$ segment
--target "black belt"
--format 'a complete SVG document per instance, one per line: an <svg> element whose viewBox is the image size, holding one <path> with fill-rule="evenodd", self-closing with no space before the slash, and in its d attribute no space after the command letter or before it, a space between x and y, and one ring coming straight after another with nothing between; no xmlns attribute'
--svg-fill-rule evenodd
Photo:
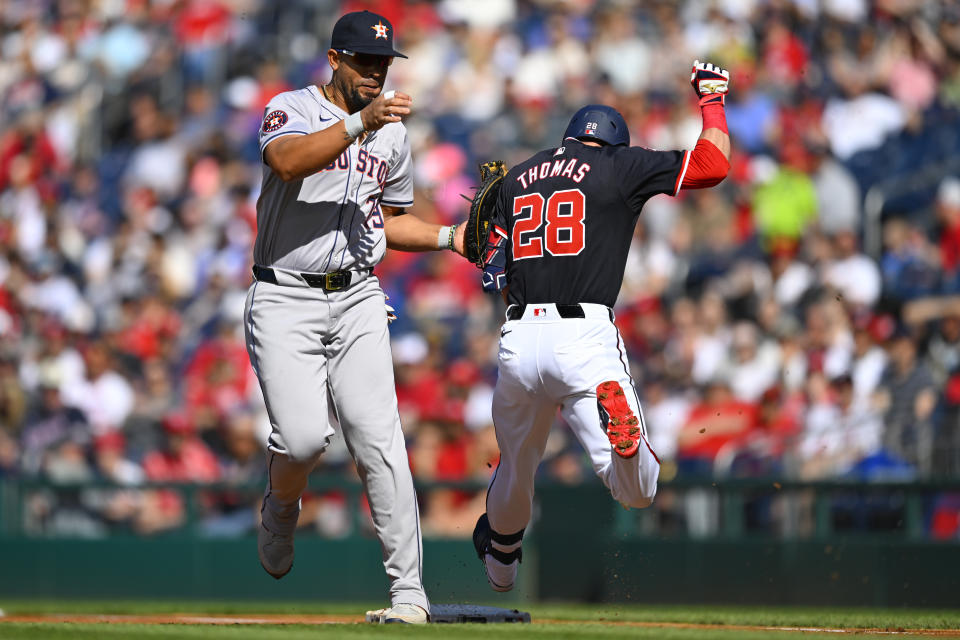
<svg viewBox="0 0 960 640"><path fill-rule="evenodd" d="M582 308L579 304L556 304L555 307L559 316L564 319L575 318L585 318L585 314ZM507 311L507 316L508 320L517 320L522 318L526 307L525 303L518 305L512 305Z"/></svg>
<svg viewBox="0 0 960 640"><path fill-rule="evenodd" d="M327 291L335 291L347 288L352 283L354 271L337 271L325 274L319 274L303 272L295 272L310 287L323 289ZM257 265L253 265L253 276L257 281L275 284L279 284L274 269Z"/></svg>

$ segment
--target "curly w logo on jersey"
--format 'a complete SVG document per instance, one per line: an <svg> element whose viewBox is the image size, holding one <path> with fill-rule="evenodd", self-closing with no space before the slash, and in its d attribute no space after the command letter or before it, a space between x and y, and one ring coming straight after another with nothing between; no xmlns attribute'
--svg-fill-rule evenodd
<svg viewBox="0 0 960 640"><path fill-rule="evenodd" d="M281 110L275 110L265 116L262 127L264 133L276 131L285 125L288 120L287 114Z"/></svg>

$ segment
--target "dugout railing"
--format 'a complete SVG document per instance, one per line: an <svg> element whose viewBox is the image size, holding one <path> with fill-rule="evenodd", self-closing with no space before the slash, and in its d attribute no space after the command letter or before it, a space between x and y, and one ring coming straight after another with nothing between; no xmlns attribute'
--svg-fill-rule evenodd
<svg viewBox="0 0 960 640"><path fill-rule="evenodd" d="M621 537L655 538L664 537L719 537L728 539L762 536L784 539L828 538L837 535L885 536L907 540L949 539L949 519L958 519L955 540L960 545L960 479L909 481L864 481L838 480L810 482L772 478L678 478L660 484L655 504L646 510L625 509L609 498L603 508L611 513L609 532ZM258 483L145 483L126 485L100 480L83 482L58 483L40 479L0 478L0 537L58 537L56 531L45 528L40 519L54 520L57 510L85 511L95 515L110 494L176 493L182 500L183 520L170 530L185 535L201 534L216 537L217 533L203 533L204 518L216 517L218 497L228 495L251 508L258 503L264 487ZM350 520L341 535L354 535L366 527L367 510L363 506L362 488L358 481L338 476L318 475L311 479L308 492L315 497L338 495ZM578 486L542 480L537 486L538 508L532 530L539 526L538 520L565 519L570 508L555 513L554 496L565 506L592 503L599 484L592 480ZM417 482L420 500L436 491L454 491L462 495L480 494L487 488L485 481ZM226 537L245 533L238 524L236 532L221 534ZM540 504L545 495L550 503L549 509ZM118 533L107 528L103 535Z"/></svg>

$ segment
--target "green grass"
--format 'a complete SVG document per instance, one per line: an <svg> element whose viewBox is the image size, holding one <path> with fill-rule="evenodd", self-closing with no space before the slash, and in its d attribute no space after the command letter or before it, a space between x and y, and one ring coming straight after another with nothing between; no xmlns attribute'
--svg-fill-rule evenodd
<svg viewBox="0 0 960 640"><path fill-rule="evenodd" d="M677 623L776 626L810 626L844 628L860 627L889 628L960 629L960 610L854 608L718 606L714 605L630 605L548 603L516 606L530 612L535 620L670 622ZM73 614L142 615L177 613L221 615L302 614L361 615L368 609L382 607L384 603L342 603L238 601L204 601L44 600L0 600L0 607L9 615L36 614ZM508 606L497 602L488 602L495 606Z"/></svg>
<svg viewBox="0 0 960 640"><path fill-rule="evenodd" d="M158 625L78 623L0 623L0 638L84 640L90 638L125 639L193 638L235 640L291 640L324 637L364 638L453 638L458 639L505 637L582 639L587 638L628 638L676 640L720 640L740 638L759 640L810 637L805 633L768 630L655 628L608 624L614 622L715 624L729 626L910 629L960 629L960 610L878 609L787 607L536 604L520 607L531 612L534 621L553 620L570 622L527 625L431 625L427 627L390 627L362 624L277 625ZM0 606L8 615L53 614L149 615L175 613L218 615L301 614L361 615L366 609L383 604L322 604L306 602L108 601L0 600ZM858 638L882 637L877 634L857 633ZM922 637L904 634L895 637Z"/></svg>
<svg viewBox="0 0 960 640"><path fill-rule="evenodd" d="M57 639L82 640L99 638L123 640L141 638L154 639L301 640L321 637L368 638L435 638L484 639L510 637L580 640L586 638L617 639L706 640L731 640L742 638L753 640L783 640L787 638L806 638L812 634L783 631L754 631L707 629L672 629L605 626L596 624L511 626L507 628L479 624L398 628L367 625L294 625L272 626L250 625L228 627L220 626L160 625L48 624L15 624L0 626L3 638L12 640ZM888 634L856 633L857 638L890 638ZM896 638L920 638L925 636L904 633Z"/></svg>
<svg viewBox="0 0 960 640"><path fill-rule="evenodd" d="M782 626L807 626L841 628L895 628L960 629L960 610L798 607L689 605L595 605L576 604L551 605L534 605L530 608L531 614L544 619L596 621L600 620L615 621L660 622L731 625Z"/></svg>

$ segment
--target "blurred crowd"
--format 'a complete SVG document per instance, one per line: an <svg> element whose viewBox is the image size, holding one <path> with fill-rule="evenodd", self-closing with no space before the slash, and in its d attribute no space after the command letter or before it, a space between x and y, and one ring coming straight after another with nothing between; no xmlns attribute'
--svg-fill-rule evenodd
<svg viewBox="0 0 960 640"><path fill-rule="evenodd" d="M264 480L263 448L269 425L243 343L242 308L248 284L262 168L256 138L264 106L274 94L330 78L325 55L333 22L346 10L371 9L393 21L399 49L410 57L391 66L387 85L413 95L415 112L406 122L414 150L417 216L447 224L463 220L477 162L502 157L510 165L557 143L571 113L587 102L611 104L625 114L634 143L659 149L692 148L701 128L688 70L695 57L720 64L732 72L727 111L733 146L732 171L722 186L649 201L637 227L616 312L664 478L699 475L799 478L960 476L960 6L948 0L568 0L370 0L5 0L0 12L0 475L72 483L101 479L133 487L148 480L256 484ZM376 271L401 318L392 325L397 390L412 468L420 481L485 481L498 461L490 411L503 302L481 292L475 268L451 253L390 254ZM216 489L188 504L174 491L39 493L29 508L37 530L98 531L107 525L154 533L178 526L196 508L210 533L244 532L254 527L256 497ZM441 535L465 534L482 508L482 491L425 491L424 530ZM575 438L558 422L540 473L570 484L593 474ZM304 523L334 532L344 528L343 495L318 493L306 501ZM322 462L328 473L354 473L340 440Z"/></svg>

